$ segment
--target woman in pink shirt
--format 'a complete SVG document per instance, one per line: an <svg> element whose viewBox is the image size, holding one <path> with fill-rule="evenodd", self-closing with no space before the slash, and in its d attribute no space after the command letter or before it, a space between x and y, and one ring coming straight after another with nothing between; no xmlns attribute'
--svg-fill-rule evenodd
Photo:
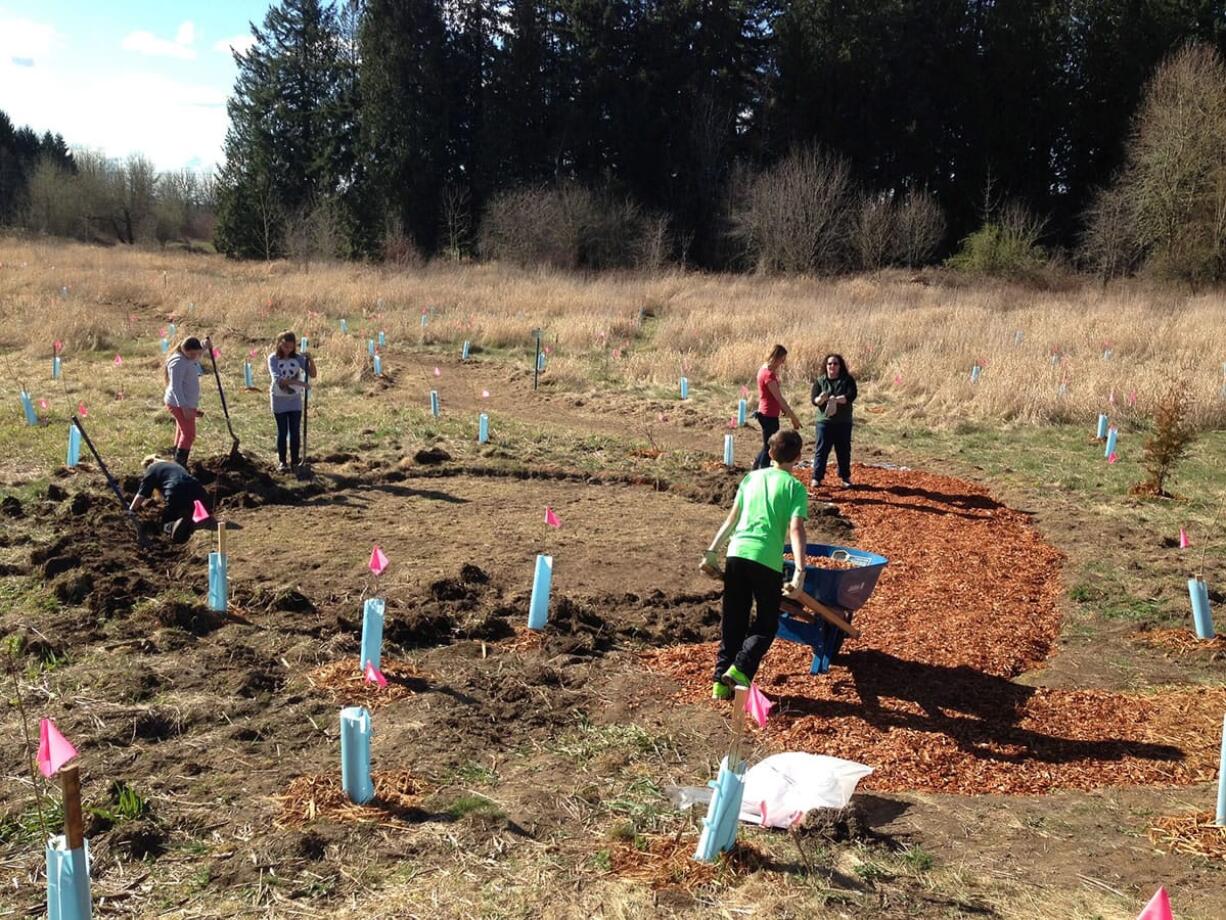
<svg viewBox="0 0 1226 920"><path fill-rule="evenodd" d="M757 376L757 385L759 397L758 409L754 414L761 428L763 439L763 446L751 469L768 468L771 463L768 446L771 437L780 429L780 414L787 415L794 429L800 429L800 420L791 408L782 394L778 374L786 362L788 352L784 346L776 344L770 353L766 362L759 370Z"/></svg>

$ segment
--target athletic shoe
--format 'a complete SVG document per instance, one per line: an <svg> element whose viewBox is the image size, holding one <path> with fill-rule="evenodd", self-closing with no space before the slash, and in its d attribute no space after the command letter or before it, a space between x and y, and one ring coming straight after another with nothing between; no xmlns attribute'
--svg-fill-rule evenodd
<svg viewBox="0 0 1226 920"><path fill-rule="evenodd" d="M712 690L712 699L725 701L733 698L733 692L730 687L717 680L713 685Z"/></svg>
<svg viewBox="0 0 1226 920"><path fill-rule="evenodd" d="M737 666L731 665L721 678L721 682L730 690L736 686L749 687L751 682L749 677L744 674Z"/></svg>
<svg viewBox="0 0 1226 920"><path fill-rule="evenodd" d="M853 483L849 480L845 479L841 480L842 488L848 489L853 488Z"/></svg>
<svg viewBox="0 0 1226 920"><path fill-rule="evenodd" d="M290 466L285 462L283 461L278 464L278 472L287 472L290 470Z"/></svg>

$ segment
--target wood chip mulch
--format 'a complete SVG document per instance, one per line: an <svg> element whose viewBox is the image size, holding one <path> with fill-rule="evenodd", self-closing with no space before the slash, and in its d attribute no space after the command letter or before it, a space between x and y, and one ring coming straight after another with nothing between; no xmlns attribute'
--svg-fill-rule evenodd
<svg viewBox="0 0 1226 920"><path fill-rule="evenodd" d="M697 840L692 833L679 837L672 835L644 835L633 841L618 842L609 849L610 868L607 874L646 885L654 890L680 889L692 894L698 889L719 881L726 882L737 877L750 875L769 862L759 851L742 841L738 842L731 851L711 863L698 862L693 857Z"/></svg>
<svg viewBox="0 0 1226 920"><path fill-rule="evenodd" d="M367 805L355 805L345 794L342 786L340 770L312 776L302 776L293 780L285 793L277 797L280 804L278 823L284 826L299 826L321 819L360 822L373 822L402 828L405 816L417 811L420 801L426 790L424 785L406 770L371 771L376 797Z"/></svg>
<svg viewBox="0 0 1226 920"><path fill-rule="evenodd" d="M518 624L513 627L514 635L507 639L499 641L496 645L501 649L514 652L539 649L543 647L545 637L543 631L530 629L526 625Z"/></svg>
<svg viewBox="0 0 1226 920"><path fill-rule="evenodd" d="M1158 818L1148 829L1149 841L1164 852L1205 857L1226 863L1226 828L1214 825L1214 815L1210 812L1196 812Z"/></svg>
<svg viewBox="0 0 1226 920"><path fill-rule="evenodd" d="M1036 794L1062 788L1087 790L1122 785L1183 785L1210 780L1215 774L1221 713L1226 707L1226 688L1201 688L1149 694L1031 688L1010 679L1047 658L1058 632L1061 553L1045 542L1023 514L999 504L980 486L929 473L856 466L857 489L816 489L815 497L834 502L855 527L854 546L890 558L874 593L854 618L863 638L846 641L828 676L810 676L808 648L781 641L774 643L758 676L759 687L779 704L762 736L771 749L810 751L856 760L876 768L861 788L888 791ZM647 666L679 679L683 697L697 702L708 697L714 645L689 645L649 652Z"/></svg>
<svg viewBox="0 0 1226 920"><path fill-rule="evenodd" d="M1218 635L1211 639L1199 639L1191 628L1163 628L1138 632L1131 637L1137 644L1158 649L1176 657L1207 656L1211 661L1226 657L1226 636Z"/></svg>
<svg viewBox="0 0 1226 920"><path fill-rule="evenodd" d="M354 657L348 657L319 667L308 673L307 678L313 688L326 692L337 702L346 706L363 706L372 712L391 702L413 696L424 685L424 677L408 662L383 661L381 671L389 683L385 688L366 681Z"/></svg>

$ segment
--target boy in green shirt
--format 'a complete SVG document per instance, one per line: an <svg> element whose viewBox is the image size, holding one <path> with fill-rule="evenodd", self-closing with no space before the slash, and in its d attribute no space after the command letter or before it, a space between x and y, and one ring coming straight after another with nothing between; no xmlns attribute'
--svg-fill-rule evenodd
<svg viewBox="0 0 1226 920"><path fill-rule="evenodd" d="M780 431L771 437L768 446L772 466L749 473L740 484L734 505L704 556L700 568L706 574L718 574L718 552L729 539L724 579L725 585L722 602L721 641L716 663L713 699L731 699L734 685L749 686L777 631L783 588L783 551L785 538L789 536L797 564L789 591L799 590L804 582L806 538L804 523L808 509L808 490L790 473L802 450L802 439L796 431ZM750 610L756 601L756 615L750 624Z"/></svg>

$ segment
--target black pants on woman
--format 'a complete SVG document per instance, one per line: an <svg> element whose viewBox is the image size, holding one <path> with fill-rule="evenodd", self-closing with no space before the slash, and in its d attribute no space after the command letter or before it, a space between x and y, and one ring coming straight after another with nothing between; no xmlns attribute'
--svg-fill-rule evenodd
<svg viewBox="0 0 1226 920"><path fill-rule="evenodd" d="M300 458L301 419L303 413L299 410L274 413L278 430L277 441L278 456L281 463L286 463L286 457L287 439L293 464L298 465Z"/></svg>
<svg viewBox="0 0 1226 920"><path fill-rule="evenodd" d="M783 585L783 574L751 560L728 556L725 569L725 584L722 602L721 637L715 672L717 682L732 664L752 680L775 637L778 627ZM757 606L751 623L750 610Z"/></svg>
<svg viewBox="0 0 1226 920"><path fill-rule="evenodd" d="M752 469L768 468L771 464L769 453L769 439L780 429L780 420L778 416L773 417L754 413L761 427L763 441L763 445L753 464Z"/></svg>
<svg viewBox="0 0 1226 920"><path fill-rule="evenodd" d="M824 422L816 425L816 445L812 481L815 486L820 484L824 478L829 454L832 448L836 455L838 476L841 480L851 482L850 468L852 424L833 424Z"/></svg>

